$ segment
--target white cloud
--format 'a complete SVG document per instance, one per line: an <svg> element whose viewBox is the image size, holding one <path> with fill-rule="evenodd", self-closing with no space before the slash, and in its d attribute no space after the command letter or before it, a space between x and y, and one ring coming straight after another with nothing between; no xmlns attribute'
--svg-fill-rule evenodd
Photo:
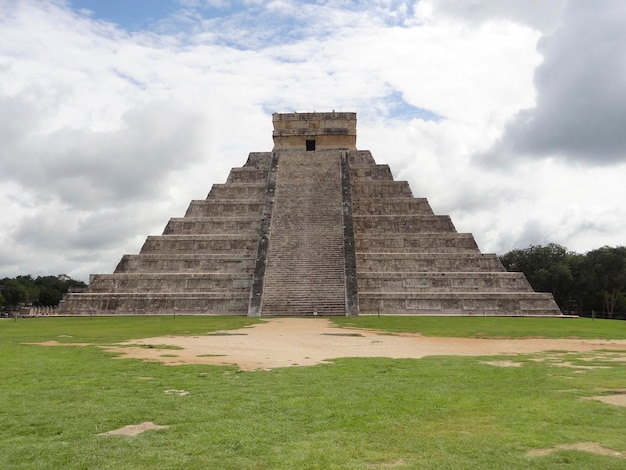
<svg viewBox="0 0 626 470"><path fill-rule="evenodd" d="M568 0L552 0L548 1L542 0L433 0L430 8L440 14L447 14L467 22L480 23L503 19L528 25L538 30L549 32L558 24L564 6Z"/></svg>
<svg viewBox="0 0 626 470"><path fill-rule="evenodd" d="M506 167L477 165L475 157L501 138L506 122L512 122L502 142L517 142L516 118L523 108L548 121L558 118L557 87L545 72L562 60L565 70L575 70L578 58L596 57L600 69L611 72L615 48L571 56L575 33L584 26L576 20L575 2L559 17L563 1L550 10L550 20L541 20L537 2L473 2L474 8L449 0L413 2L385 1L352 2L247 2L212 19L201 15L206 2L184 2L184 15L162 19L152 30L132 33L68 9L64 2L21 1L0 2L0 141L0 202L4 208L0 234L0 275L66 273L86 279L88 272L110 272L123 253L137 252L147 235L160 233L169 217L182 216L190 200L204 198L213 183L223 183L230 168L244 164L248 152L271 150L271 112L344 110L358 112L358 147L371 150L379 162L388 162L397 178L410 181L415 195L428 197L437 213L450 213L458 230L474 232L483 250L503 252L530 243L558 242L578 251L619 242L626 214L616 201L625 200L615 172L600 168L591 173L557 159L512 159L505 146L499 148L498 158L508 161ZM616 84L609 80L591 90L587 80L569 79L570 95L580 91L605 98ZM592 115L610 127L604 108ZM550 37L544 35L558 19L562 24ZM564 156L576 156L565 144L559 148ZM605 21L599 12L594 24ZM605 36L589 36L595 42Z"/></svg>
<svg viewBox="0 0 626 470"><path fill-rule="evenodd" d="M535 84L537 91L537 101L536 106L521 110L509 124L499 143L484 158L491 162L499 159L499 154L505 153L540 157L557 156L567 161L580 162L590 165L607 165L626 160L626 69L623 64L623 58L626 51L626 3L616 0L606 0L599 3L573 1L568 4L563 13L560 24L553 34L542 39L538 48L545 59L535 72Z"/></svg>

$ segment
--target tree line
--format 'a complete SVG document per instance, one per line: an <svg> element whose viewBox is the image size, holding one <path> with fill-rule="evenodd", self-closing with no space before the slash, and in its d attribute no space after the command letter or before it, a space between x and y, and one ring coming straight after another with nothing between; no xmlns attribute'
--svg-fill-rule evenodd
<svg viewBox="0 0 626 470"><path fill-rule="evenodd" d="M595 314L608 318L626 318L626 246L612 247L606 246L581 254L570 251L560 245L552 243L545 246L538 245L523 249L515 249L499 257L504 267L509 271L522 271L535 291L552 293L556 302L562 311L580 314Z"/></svg>
<svg viewBox="0 0 626 470"><path fill-rule="evenodd" d="M606 318L626 318L626 246L611 247L607 246L581 254L570 251L561 245L551 243L545 246L534 245L524 249L515 249L498 257L506 270L523 272L535 291L552 293L560 309L564 312L582 314L594 312ZM41 276L34 278L29 274L0 280L0 310L11 310L22 305L45 306L56 306L68 290L87 288L84 282L75 280L64 274L54 276Z"/></svg>
<svg viewBox="0 0 626 470"><path fill-rule="evenodd" d="M56 276L39 276L34 278L30 275L23 275L12 278L6 278L0 279L0 311L11 310L23 305L44 306L54 306L58 305L63 296L71 289L80 289L88 287L84 282L75 280L64 274L60 274Z"/></svg>

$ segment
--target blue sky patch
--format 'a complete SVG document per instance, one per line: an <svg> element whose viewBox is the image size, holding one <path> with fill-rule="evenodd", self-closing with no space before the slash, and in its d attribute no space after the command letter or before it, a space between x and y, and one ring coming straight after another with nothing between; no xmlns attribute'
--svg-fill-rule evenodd
<svg viewBox="0 0 626 470"><path fill-rule="evenodd" d="M240 2L224 2L224 7L213 7L202 1L160 0L71 0L70 5L74 10L89 9L92 18L114 23L129 31L135 31L148 29L171 16L177 13L188 12L198 14L207 19L229 15L241 10Z"/></svg>
<svg viewBox="0 0 626 470"><path fill-rule="evenodd" d="M114 23L125 29L132 31L144 29L153 23L180 9L181 5L177 2L170 0L108 0L104 1L100 0L72 0L70 4L76 10L86 9L90 11L92 18Z"/></svg>
<svg viewBox="0 0 626 470"><path fill-rule="evenodd" d="M333 17L332 12L336 11L330 3L320 0L287 1L281 5L265 1L250 3L240 0L69 0L69 5L76 11L86 10L93 19L114 23L123 29L133 32L147 30L165 34L206 30L220 37L219 42L235 47L244 49L270 45L290 43L307 37L325 35L352 23L351 16ZM373 15L383 24L390 26L403 26L413 14L413 5L402 0L394 0L382 5L376 0L352 1L343 1L341 11L357 15Z"/></svg>
<svg viewBox="0 0 626 470"><path fill-rule="evenodd" d="M444 119L444 117L431 110L414 106L404 100L401 92L396 90L388 94L384 99L390 117L404 120L417 119L425 121L431 121L438 122Z"/></svg>

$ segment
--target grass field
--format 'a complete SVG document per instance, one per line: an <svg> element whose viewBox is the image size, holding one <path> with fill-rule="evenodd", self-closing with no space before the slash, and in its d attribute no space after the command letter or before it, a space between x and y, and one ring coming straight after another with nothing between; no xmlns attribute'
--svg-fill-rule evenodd
<svg viewBox="0 0 626 470"><path fill-rule="evenodd" d="M428 336L495 338L549 338L626 339L626 322L599 320L584 318L478 317L454 317L450 318L434 317L388 316L363 316L359 317L340 317L333 320L337 324L344 326L380 329L395 332L416 332Z"/></svg>
<svg viewBox="0 0 626 470"><path fill-rule="evenodd" d="M556 352L534 355L474 357L430 357L417 360L375 358L337 359L331 364L241 373L236 367L197 365L170 366L131 359L119 359L97 347L126 340L170 334L201 335L220 329L238 328L257 321L241 317L156 317L148 318L51 318L0 320L0 436L0 469L385 469L622 469L626 467L626 408L587 399L626 391L626 362L614 360L625 355L611 352L579 354ZM336 320L341 325L444 336L582 338L626 339L626 322L580 319L364 317ZM528 456L527 451L586 442L621 454L605 455L575 450L560 450L544 456ZM168 428L130 436L99 435L110 430L149 421ZM30 344L50 340L91 345L46 347ZM500 360L520 362L522 367L494 367L483 362ZM562 361L585 368L562 367Z"/></svg>

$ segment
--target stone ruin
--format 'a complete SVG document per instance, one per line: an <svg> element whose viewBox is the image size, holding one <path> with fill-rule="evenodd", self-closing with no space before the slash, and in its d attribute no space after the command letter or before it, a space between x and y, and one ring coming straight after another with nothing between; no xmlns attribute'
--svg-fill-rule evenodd
<svg viewBox="0 0 626 470"><path fill-rule="evenodd" d="M113 274L92 274L87 292L67 294L58 309L61 315L208 315L219 314L256 316L277 315L315 315L354 316L363 314L450 315L499 315L516 316L561 314L551 294L534 292L522 273L506 272L495 254L481 254L471 233L457 233L449 216L434 214L426 198L414 197L407 181L395 181L388 165L377 165L369 151L356 149L356 112L273 114L273 152L251 152L244 166L232 169L225 184L214 184L205 200L192 200L184 217L170 219L161 235L148 237L139 254L124 255Z"/></svg>

